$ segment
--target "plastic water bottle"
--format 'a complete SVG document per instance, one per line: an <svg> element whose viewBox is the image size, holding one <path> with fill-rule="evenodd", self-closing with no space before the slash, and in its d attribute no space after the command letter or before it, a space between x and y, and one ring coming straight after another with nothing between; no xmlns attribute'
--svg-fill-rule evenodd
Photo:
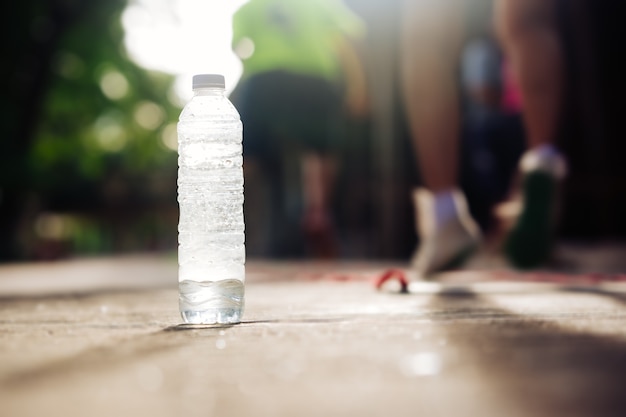
<svg viewBox="0 0 626 417"><path fill-rule="evenodd" d="M185 106L180 116L178 126L178 199L180 212L178 232L179 292L179 306L184 322L195 324L240 323L244 305L245 256L243 210L242 125L238 112L225 95L223 75L203 74L193 76L193 97Z"/></svg>

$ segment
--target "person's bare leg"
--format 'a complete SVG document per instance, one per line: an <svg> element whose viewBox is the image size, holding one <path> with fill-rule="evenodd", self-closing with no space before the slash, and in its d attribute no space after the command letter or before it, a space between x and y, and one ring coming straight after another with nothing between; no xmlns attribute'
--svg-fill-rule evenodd
<svg viewBox="0 0 626 417"><path fill-rule="evenodd" d="M457 184L457 173L460 123L459 118L459 99L456 84L456 65L462 43L463 27L461 1L455 0L442 1L438 0L405 0L402 19L400 67L402 92L411 135L425 186L433 192L454 188Z"/></svg>
<svg viewBox="0 0 626 417"><path fill-rule="evenodd" d="M520 166L523 180L521 186L520 212L505 244L505 251L510 261L516 266L523 268L532 268L540 265L549 259L552 246L554 220L558 182L565 174L565 162L554 145L561 116L564 82L564 66L563 51L557 21L557 0L498 0L496 4L495 15L499 35L506 55L519 84L523 102L523 114L527 137L528 150L521 159Z"/></svg>
<svg viewBox="0 0 626 417"><path fill-rule="evenodd" d="M517 78L523 99L523 113L527 134L528 147L533 148L553 143L555 139L562 106L564 65L563 60L563 52L557 24L557 0L499 0L495 2L496 12L496 24L503 47L514 73Z"/></svg>
<svg viewBox="0 0 626 417"><path fill-rule="evenodd" d="M420 276L425 277L456 264L477 245L479 232L468 211L464 196L458 189L458 172L460 124L460 102L457 87L457 65L464 35L464 0L405 0L402 16L400 71L403 98L411 136L425 189L417 190L414 197L420 245L413 259L413 265Z"/></svg>
<svg viewBox="0 0 626 417"><path fill-rule="evenodd" d="M314 152L307 152L302 157L302 185L304 197L304 204L303 227L308 247L313 257L318 258L335 258L338 254L335 238L335 233L331 213L331 200L336 177L337 163L336 158L331 155L324 155Z"/></svg>

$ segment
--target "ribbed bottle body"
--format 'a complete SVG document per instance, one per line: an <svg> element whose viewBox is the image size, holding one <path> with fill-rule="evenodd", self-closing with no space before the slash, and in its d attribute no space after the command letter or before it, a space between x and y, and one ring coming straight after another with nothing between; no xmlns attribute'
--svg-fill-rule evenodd
<svg viewBox="0 0 626 417"><path fill-rule="evenodd" d="M240 321L244 303L245 257L243 208L242 127L237 111L223 94L223 89L207 89L195 94L182 111L178 125L178 198L180 214L178 232L179 245L178 249L180 309L184 320L189 323L231 323Z"/></svg>

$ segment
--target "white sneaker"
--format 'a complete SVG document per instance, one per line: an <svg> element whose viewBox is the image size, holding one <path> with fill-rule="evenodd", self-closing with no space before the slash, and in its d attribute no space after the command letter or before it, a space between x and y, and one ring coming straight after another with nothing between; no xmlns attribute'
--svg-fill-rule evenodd
<svg viewBox="0 0 626 417"><path fill-rule="evenodd" d="M462 193L457 190L448 191L443 197L453 204L444 203L448 208L443 207L438 200L439 195L434 195L426 189L417 189L414 193L414 201L417 217L418 234L420 238L420 244L412 258L412 266L421 279L430 279L433 274L460 266L479 246L481 241L481 234L479 228L469 213L466 201Z"/></svg>

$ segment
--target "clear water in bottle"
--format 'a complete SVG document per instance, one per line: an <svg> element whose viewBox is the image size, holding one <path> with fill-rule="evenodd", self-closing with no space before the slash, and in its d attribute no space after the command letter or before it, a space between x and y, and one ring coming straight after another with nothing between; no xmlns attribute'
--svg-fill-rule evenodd
<svg viewBox="0 0 626 417"><path fill-rule="evenodd" d="M179 283L180 310L184 321L187 323L218 323L222 324L233 323L237 323L241 321L242 308L244 300L244 289L243 282L237 279L227 279L218 281L207 281L199 282L190 280L186 280Z"/></svg>
<svg viewBox="0 0 626 417"><path fill-rule="evenodd" d="M178 125L179 168L178 173L179 229L179 306L184 322L196 324L236 323L241 321L244 305L245 258L243 213L242 126L237 111L224 94L224 78L217 75L194 76L194 96L182 111Z"/></svg>

